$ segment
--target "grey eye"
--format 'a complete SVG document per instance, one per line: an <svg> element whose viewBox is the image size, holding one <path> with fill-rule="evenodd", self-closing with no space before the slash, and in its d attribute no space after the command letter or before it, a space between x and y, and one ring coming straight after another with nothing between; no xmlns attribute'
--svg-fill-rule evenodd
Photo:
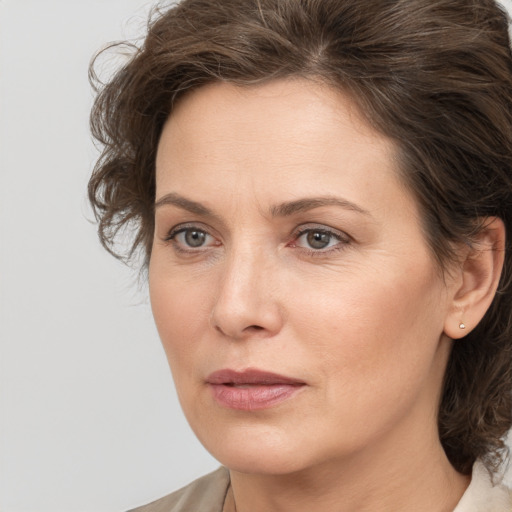
<svg viewBox="0 0 512 512"><path fill-rule="evenodd" d="M192 252L196 249L200 249L203 250L211 247L215 247L219 245L215 238L206 231L195 226L187 227L178 227L170 233L166 240L172 242L176 250L180 250Z"/></svg>
<svg viewBox="0 0 512 512"><path fill-rule="evenodd" d="M332 235L321 231L309 231L307 234L307 242L310 247L314 249L323 249L329 246L332 239Z"/></svg>
<svg viewBox="0 0 512 512"><path fill-rule="evenodd" d="M206 241L207 234L205 232L194 229L188 229L184 231L184 240L186 244L190 247L196 248L204 245Z"/></svg>

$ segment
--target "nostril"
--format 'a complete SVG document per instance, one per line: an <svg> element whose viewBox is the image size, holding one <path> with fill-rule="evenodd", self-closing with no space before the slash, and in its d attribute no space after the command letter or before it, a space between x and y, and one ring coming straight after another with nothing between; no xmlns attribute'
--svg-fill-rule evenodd
<svg viewBox="0 0 512 512"><path fill-rule="evenodd" d="M263 327L256 325L250 325L252 326L248 326L245 330L255 330L259 331L264 329Z"/></svg>

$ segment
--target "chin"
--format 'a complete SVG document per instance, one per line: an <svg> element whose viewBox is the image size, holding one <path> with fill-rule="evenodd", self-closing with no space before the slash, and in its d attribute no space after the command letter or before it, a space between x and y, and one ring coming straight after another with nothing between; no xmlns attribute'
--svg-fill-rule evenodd
<svg viewBox="0 0 512 512"><path fill-rule="evenodd" d="M303 469L307 466L303 461L297 458L297 453L287 454L280 451L260 447L253 450L242 450L234 446L232 450L221 449L221 453L210 452L224 466L233 471L246 474L275 475L286 475L297 472Z"/></svg>
<svg viewBox="0 0 512 512"><path fill-rule="evenodd" d="M200 432L195 431L199 439L212 456L228 469L242 473L282 475L299 471L307 465L306 456L303 443L299 443L287 434L279 431L281 429L263 428L250 429L252 428L233 428L219 435L212 436L211 431L204 435Z"/></svg>

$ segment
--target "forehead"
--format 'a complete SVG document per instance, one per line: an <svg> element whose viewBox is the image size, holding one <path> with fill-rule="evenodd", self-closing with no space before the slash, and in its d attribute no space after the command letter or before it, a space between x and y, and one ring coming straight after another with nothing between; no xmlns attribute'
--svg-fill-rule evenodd
<svg viewBox="0 0 512 512"><path fill-rule="evenodd" d="M254 119L267 113L264 109L270 106L275 113L283 114L292 106L298 118L314 114L320 108L333 115L337 110L341 115L337 120L341 122L348 112L354 125L363 125L368 129L356 106L356 102L345 91L330 86L318 79L295 77L289 77L251 85L239 85L229 82L214 82L186 93L176 101L168 122L183 115L185 109L187 118L195 114L201 115L205 113L223 115L228 114L234 122L242 122L247 120L247 112ZM243 112L237 113L239 106L243 106Z"/></svg>
<svg viewBox="0 0 512 512"><path fill-rule="evenodd" d="M346 155L344 160L357 156L361 160L379 159L383 164L383 157L391 161L396 150L392 141L373 129L363 120L354 102L348 95L322 84L304 79L287 79L256 86L241 87L226 83L216 83L197 89L180 99L166 123L159 144L157 156L157 172L173 166L173 159L179 159L182 165L198 165L205 162L211 171L216 162L235 168L240 172L249 167L239 164L242 159L251 168L259 162L279 168L289 165L313 161L321 165L330 150Z"/></svg>
<svg viewBox="0 0 512 512"><path fill-rule="evenodd" d="M307 196L340 195L367 210L402 205L416 214L414 201L400 180L395 157L396 147L391 140L371 127L360 114L354 101L346 94L322 84L304 79L291 79L271 82L257 86L241 87L226 83L216 83L195 90L180 100L164 126L157 153L157 198L170 192L190 196L191 191L201 201L225 200L228 196L241 202L254 199L260 203L275 204Z"/></svg>

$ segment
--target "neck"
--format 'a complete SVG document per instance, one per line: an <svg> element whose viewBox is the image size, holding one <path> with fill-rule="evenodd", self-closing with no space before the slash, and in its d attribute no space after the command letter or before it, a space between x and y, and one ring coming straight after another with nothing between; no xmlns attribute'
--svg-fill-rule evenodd
<svg viewBox="0 0 512 512"><path fill-rule="evenodd" d="M334 460L300 471L284 475L263 475L242 473L231 471L233 500L236 505L236 512L257 512L263 510L270 512L304 512L314 510L330 512L397 512L413 510L417 512L452 512L469 484L469 478L456 472L447 459L435 432L413 444L412 450L393 439L377 453L374 448L364 449L341 460Z"/></svg>

